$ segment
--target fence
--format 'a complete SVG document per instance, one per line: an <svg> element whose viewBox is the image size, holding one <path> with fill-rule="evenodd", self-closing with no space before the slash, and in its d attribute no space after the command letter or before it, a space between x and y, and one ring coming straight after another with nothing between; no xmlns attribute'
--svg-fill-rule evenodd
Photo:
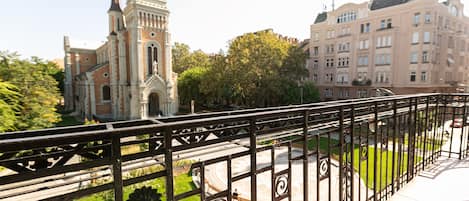
<svg viewBox="0 0 469 201"><path fill-rule="evenodd" d="M131 121L94 125L12 133L0 135L0 166L6 168L7 175L0 172L0 199L11 200L25 199L46 200L75 200L95 193L112 190L114 199L118 201L123 199L127 186L158 180L165 185L159 189L167 200L183 200L188 198L201 200L386 200L441 156L464 158L468 156L467 94L423 94L419 95L363 99L284 107L215 113L148 120ZM193 185L188 189L181 187L176 179L179 160L190 164Z"/></svg>

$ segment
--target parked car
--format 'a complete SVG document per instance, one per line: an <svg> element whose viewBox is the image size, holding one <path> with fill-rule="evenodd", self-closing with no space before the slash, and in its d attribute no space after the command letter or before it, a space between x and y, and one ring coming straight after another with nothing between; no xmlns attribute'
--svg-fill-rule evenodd
<svg viewBox="0 0 469 201"><path fill-rule="evenodd" d="M463 120L461 119L455 119L451 124L450 126L454 128L462 128L463 126Z"/></svg>

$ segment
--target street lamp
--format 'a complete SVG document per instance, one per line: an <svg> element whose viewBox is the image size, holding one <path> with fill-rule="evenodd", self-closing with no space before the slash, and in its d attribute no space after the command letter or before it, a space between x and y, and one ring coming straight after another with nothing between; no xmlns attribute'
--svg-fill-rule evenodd
<svg viewBox="0 0 469 201"><path fill-rule="evenodd" d="M297 82L298 86L300 89L300 104L303 104L303 98L304 92L303 85L304 85L302 81L303 80L298 80Z"/></svg>

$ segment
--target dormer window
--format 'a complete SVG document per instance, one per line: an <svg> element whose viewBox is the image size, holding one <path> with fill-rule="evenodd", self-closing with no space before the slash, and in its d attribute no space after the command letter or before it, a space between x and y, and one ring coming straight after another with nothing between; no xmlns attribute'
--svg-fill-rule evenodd
<svg viewBox="0 0 469 201"><path fill-rule="evenodd" d="M354 21L357 19L357 15L355 11L351 11L343 13L337 17L337 23L344 23Z"/></svg>

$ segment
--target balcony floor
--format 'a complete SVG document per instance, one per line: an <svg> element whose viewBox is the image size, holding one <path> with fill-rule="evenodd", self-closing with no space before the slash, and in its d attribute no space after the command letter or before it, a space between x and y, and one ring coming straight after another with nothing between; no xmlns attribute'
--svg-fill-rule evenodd
<svg viewBox="0 0 469 201"><path fill-rule="evenodd" d="M469 159L461 160L461 161L455 158L450 159L444 156L433 165L421 172L420 175L395 194L389 201L443 201L441 200L449 201L469 201L469 191L467 190L469 186Z"/></svg>

